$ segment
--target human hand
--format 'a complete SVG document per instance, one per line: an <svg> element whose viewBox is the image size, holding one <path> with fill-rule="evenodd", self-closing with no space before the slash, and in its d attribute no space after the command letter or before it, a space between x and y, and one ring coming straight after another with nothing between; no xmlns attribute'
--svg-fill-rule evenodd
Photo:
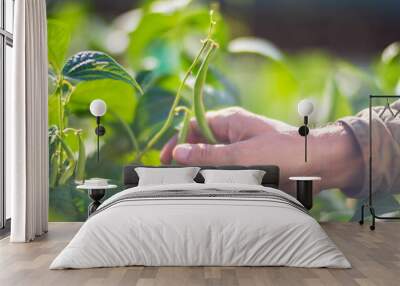
<svg viewBox="0 0 400 286"><path fill-rule="evenodd" d="M173 160L184 165L241 165L245 166L256 165L276 165L280 167L280 185L288 191L293 191L293 182L288 181L289 176L302 176L317 175L323 177L322 183L324 188L339 187L345 187L349 179L347 173L342 175L343 170L347 170L352 158L354 146L351 137L342 126L336 125L312 130L308 136L309 146L308 162L304 163L304 138L299 135L296 127L287 124L283 122L256 115L237 106L207 113L207 120L219 144L211 145L203 138L195 120L191 121L187 144L176 145L177 140L176 135L165 145L161 153L161 160L164 164L168 164Z"/></svg>
<svg viewBox="0 0 400 286"><path fill-rule="evenodd" d="M208 144L201 134L196 121L192 119L187 144L183 144L176 146L176 136L171 139L164 147L161 154L161 159L164 164L169 164L172 159L181 164L186 165L263 165L270 164L279 166L283 172L282 178L287 177L291 170L295 169L296 162L301 164L302 158L302 147L303 142L301 138L297 133L297 128L276 120L269 119L256 115L238 107L233 107L213 112L207 112L207 118L208 122L216 138L220 144L212 145Z"/></svg>
<svg viewBox="0 0 400 286"><path fill-rule="evenodd" d="M256 115L238 107L231 107L214 112L208 112L206 116L209 124L216 138L220 144L213 145L207 144L207 140L202 136L195 119L191 120L187 143L176 146L177 137L175 136L165 145L161 153L161 159L164 164L169 164L172 159L181 164L188 165L246 165L265 164L267 160L272 164L277 156L276 147L289 144L289 149L293 147L294 141L300 142L296 128L285 123Z"/></svg>

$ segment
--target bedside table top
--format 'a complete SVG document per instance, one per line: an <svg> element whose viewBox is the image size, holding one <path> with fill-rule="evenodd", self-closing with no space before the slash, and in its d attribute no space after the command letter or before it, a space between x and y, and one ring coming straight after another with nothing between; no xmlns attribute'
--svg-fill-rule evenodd
<svg viewBox="0 0 400 286"><path fill-rule="evenodd" d="M313 176L300 176L296 177L289 177L289 180L298 181L317 181L321 180L321 177Z"/></svg>
<svg viewBox="0 0 400 286"><path fill-rule="evenodd" d="M93 190L98 189L113 189L118 187L117 185L113 185L99 186L83 185L79 185L75 188L80 189L89 189Z"/></svg>

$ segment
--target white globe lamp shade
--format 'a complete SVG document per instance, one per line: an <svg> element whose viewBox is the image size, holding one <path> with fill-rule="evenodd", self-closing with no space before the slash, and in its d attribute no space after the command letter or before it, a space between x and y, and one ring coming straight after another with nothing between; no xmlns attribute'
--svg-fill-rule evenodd
<svg viewBox="0 0 400 286"><path fill-rule="evenodd" d="M303 117L308 116L312 113L314 109L314 105L313 104L310 100L306 99L300 101L298 105L298 113Z"/></svg>
<svg viewBox="0 0 400 286"><path fill-rule="evenodd" d="M92 115L96 117L100 117L104 115L105 114L107 110L107 106L105 102L103 100L99 99L96 99L92 101L90 105L90 111Z"/></svg>

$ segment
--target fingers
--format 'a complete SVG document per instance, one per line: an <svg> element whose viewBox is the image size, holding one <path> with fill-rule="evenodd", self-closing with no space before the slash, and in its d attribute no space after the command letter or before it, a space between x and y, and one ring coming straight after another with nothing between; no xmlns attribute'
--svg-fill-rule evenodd
<svg viewBox="0 0 400 286"><path fill-rule="evenodd" d="M212 131L219 142L228 143L233 143L246 140L266 132L270 131L274 121L261 116L259 116L244 109L239 107L230 107L214 112L207 112L207 120ZM195 121L192 126L198 134L199 132L198 127Z"/></svg>
<svg viewBox="0 0 400 286"><path fill-rule="evenodd" d="M175 147L177 143L177 135L175 135L165 144L161 151L160 158L162 164L170 164L172 160L172 152Z"/></svg>
<svg viewBox="0 0 400 286"><path fill-rule="evenodd" d="M212 131L219 142L228 144L242 141L265 131L266 122L259 117L239 107L231 107L213 112L207 112L206 117ZM187 142L192 144L201 143L209 143L202 135L197 123L195 119L191 119ZM176 145L176 136L174 136L164 147L161 153L161 160L163 164L169 164L173 158L172 153Z"/></svg>
<svg viewBox="0 0 400 286"><path fill-rule="evenodd" d="M162 149L160 156L161 162L164 164L170 164L173 158L172 156L172 152L175 147L177 144L177 135L174 135L164 146ZM188 143L194 144L199 143L207 143L207 140L202 137L202 135L197 132L197 127L191 127L198 124L194 121L192 121L191 124L188 135L187 142Z"/></svg>
<svg viewBox="0 0 400 286"><path fill-rule="evenodd" d="M209 125L212 131L216 138L220 142L227 143L231 143L239 141L244 138L244 132L247 130L240 127L244 119L238 117L244 117L245 112L243 109L236 107L231 107L219 111L211 112L207 112L206 116ZM191 126L196 132L201 134L196 121L194 120Z"/></svg>
<svg viewBox="0 0 400 286"><path fill-rule="evenodd" d="M183 144L176 146L172 153L175 160L179 163L185 165L225 165L234 164L235 158L234 145L225 145L217 144L219 145L199 144Z"/></svg>

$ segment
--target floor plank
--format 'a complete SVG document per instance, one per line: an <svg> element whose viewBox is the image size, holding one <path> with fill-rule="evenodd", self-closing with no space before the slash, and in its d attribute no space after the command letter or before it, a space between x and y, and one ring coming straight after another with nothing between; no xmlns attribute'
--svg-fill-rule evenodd
<svg viewBox="0 0 400 286"><path fill-rule="evenodd" d="M378 224L375 232L370 231L368 225L362 226L351 223L325 223L321 225L331 238L345 254L352 264L353 269L314 269L278 267L129 267L76 270L65 270L49 271L48 267L57 254L63 249L80 227L82 223L50 223L49 233L29 244L10 244L8 238L0 240L0 285L5 286L30 285L55 285L59 286L84 285L125 285L148 286L179 286L183 285L204 286L215 286L219 285L236 286L296 285L312 286L316 285L383 286L399 285L398 274L400 270L400 222L391 222Z"/></svg>

